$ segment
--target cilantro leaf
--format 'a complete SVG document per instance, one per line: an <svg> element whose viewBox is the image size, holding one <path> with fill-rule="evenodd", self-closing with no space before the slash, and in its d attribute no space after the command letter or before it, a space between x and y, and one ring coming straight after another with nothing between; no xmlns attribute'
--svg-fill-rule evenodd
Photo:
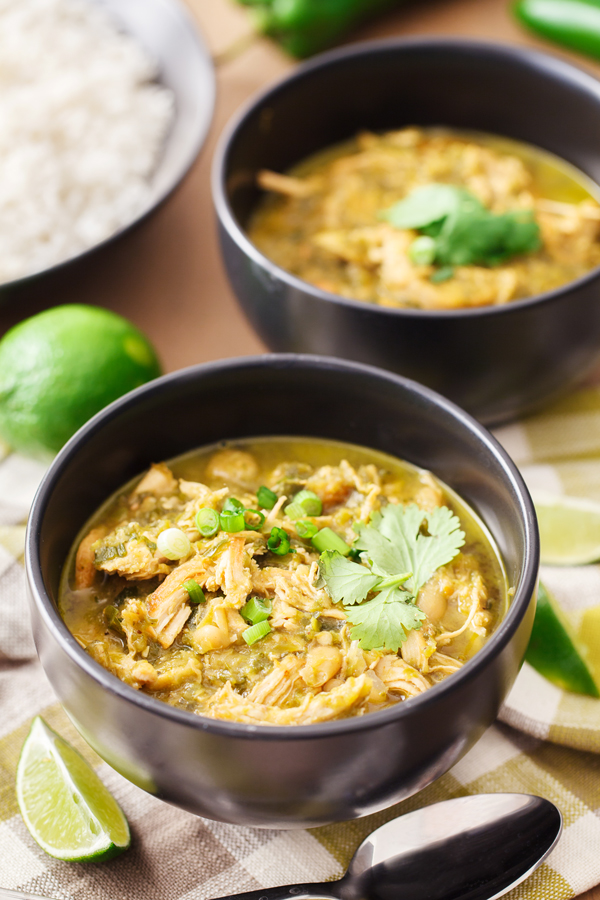
<svg viewBox="0 0 600 900"><path fill-rule="evenodd" d="M444 266L460 266L480 264L491 266L499 264L514 255L537 250L541 246L539 236L539 228L530 211L514 212L497 215L483 209L478 213L465 213L462 209L454 216L448 216L436 240L435 262Z"/></svg>
<svg viewBox="0 0 600 900"><path fill-rule="evenodd" d="M396 652L412 629L419 629L425 616L414 604L420 587L427 582L436 569L452 560L464 542L465 535L460 527L460 521L448 507L440 507L428 512L413 504L405 506L390 504L372 515L370 524L356 523L358 538L354 545L368 561L368 566L353 562L336 551L324 551L320 558L320 575L333 601L344 603L347 618L352 624L351 635L364 650L385 648ZM373 599L363 602L371 592L379 592Z"/></svg>
<svg viewBox="0 0 600 900"><path fill-rule="evenodd" d="M452 561L464 544L465 540L465 535L460 526L460 520L451 511L448 507L441 506L426 514L428 537L420 533L416 536L412 570L413 571L412 588L416 596L420 589L429 579L438 568Z"/></svg>
<svg viewBox="0 0 600 900"><path fill-rule="evenodd" d="M436 569L452 560L464 542L465 536L460 527L460 520L446 507L439 507L430 512L426 512L413 503L405 507L389 503L384 509L380 518L373 520L371 524L360 528L359 537L355 545L360 550L366 551L372 563L373 570L382 574L391 575L409 571L414 574L406 583L406 587L416 596L420 588L431 576ZM422 523L427 523L428 535L421 534Z"/></svg>
<svg viewBox="0 0 600 900"><path fill-rule="evenodd" d="M483 208L480 202L475 197L465 190L449 184L432 184L414 189L407 197L395 204L391 208L380 213L380 217L388 221L395 227L401 229L422 229L439 221L458 211L463 206L473 210Z"/></svg>
<svg viewBox="0 0 600 900"><path fill-rule="evenodd" d="M351 561L344 557L337 551L328 551L321 554L320 561L320 570L330 595L334 602L341 602L345 604L352 604L359 603L366 598L369 592L374 589L381 580L379 576L372 573L365 566Z"/></svg>
<svg viewBox="0 0 600 900"><path fill-rule="evenodd" d="M432 260L435 264L444 267L445 277L436 280L446 280L448 270L454 266L479 265L495 266L514 256L537 251L541 246L540 231L532 210L519 210L496 215L485 208L478 198L463 188L447 184L432 184L415 189L406 198L380 213L380 218L387 220L396 228L419 230L433 239Z"/></svg>
<svg viewBox="0 0 600 900"><path fill-rule="evenodd" d="M426 617L424 613L408 601L412 598L405 592L394 588L387 591L383 591L372 600L346 610L348 618L353 624L350 636L355 640L359 640L361 648L367 650L384 648L396 652L407 637L409 631L420 628L422 620Z"/></svg>

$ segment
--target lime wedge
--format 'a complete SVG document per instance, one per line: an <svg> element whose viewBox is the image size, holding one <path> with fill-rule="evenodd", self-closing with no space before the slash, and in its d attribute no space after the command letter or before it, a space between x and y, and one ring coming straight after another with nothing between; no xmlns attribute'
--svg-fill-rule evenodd
<svg viewBox="0 0 600 900"><path fill-rule="evenodd" d="M525 657L526 661L547 679L564 690L600 698L600 693L586 661L581 647L573 635L563 612L554 597L540 584L538 590L536 611L532 633Z"/></svg>
<svg viewBox="0 0 600 900"><path fill-rule="evenodd" d="M541 545L541 560L542 564L571 566L588 564L600 560L600 504L584 499L565 496L536 493L533 497L539 524Z"/></svg>
<svg viewBox="0 0 600 900"><path fill-rule="evenodd" d="M22 749L17 771L17 798L23 819L34 839L51 856L71 862L98 861L113 857L124 851L131 844L128 824L121 809L93 770L74 748L51 729L40 717L36 717Z"/></svg>

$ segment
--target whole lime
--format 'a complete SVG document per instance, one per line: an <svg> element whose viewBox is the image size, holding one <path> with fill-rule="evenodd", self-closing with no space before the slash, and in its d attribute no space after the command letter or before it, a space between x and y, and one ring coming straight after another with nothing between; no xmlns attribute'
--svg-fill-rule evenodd
<svg viewBox="0 0 600 900"><path fill-rule="evenodd" d="M102 308L82 305L65 305L50 309L23 321L6 333L0 342L0 434L16 451L45 460L54 455L89 418L118 397L161 374L161 369L155 350L142 333L123 317Z"/></svg>

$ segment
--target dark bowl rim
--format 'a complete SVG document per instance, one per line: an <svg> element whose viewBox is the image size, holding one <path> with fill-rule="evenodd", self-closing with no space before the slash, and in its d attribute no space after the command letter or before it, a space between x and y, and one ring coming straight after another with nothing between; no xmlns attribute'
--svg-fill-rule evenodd
<svg viewBox="0 0 600 900"><path fill-rule="evenodd" d="M177 189L189 173L206 140L213 121L216 98L216 78L211 55L203 35L187 7L179 0L158 0L164 5L172 8L183 24L196 46L197 54L205 69L209 98L202 121L198 123L196 136L185 159L171 180L149 206L112 234L79 253L62 260L55 264L6 282L0 283L0 294L32 284L45 277L63 272L69 266L86 260L97 252L108 246L139 226L159 209ZM137 39L133 32L127 31L130 36ZM121 30L121 25L117 22L117 28ZM175 120L178 113L175 106ZM157 169L161 167L159 158ZM159 71L158 83L161 83ZM168 140L168 132L164 140Z"/></svg>
<svg viewBox="0 0 600 900"><path fill-rule="evenodd" d="M254 94L232 117L220 136L213 158L211 180L213 201L219 221L230 237L251 261L261 266L273 278L283 282L293 289L310 295L315 299L347 307L354 310L396 317L407 317L419 319L449 319L504 315L517 310L560 299L570 291L600 278L600 266L595 267L580 277L552 290L503 304L444 310L433 310L386 307L357 300L323 290L289 273L260 252L238 223L229 202L226 184L226 170L230 147L239 131L260 106L295 82L311 74L351 59L392 50L428 50L438 48L449 49L461 54L497 55L528 68L548 74L596 96L600 112L600 80L561 57L536 49L499 42L473 39L419 36L403 38L397 37L358 42L320 54L297 66L292 72Z"/></svg>
<svg viewBox="0 0 600 900"><path fill-rule="evenodd" d="M290 353L242 357L195 365L163 376L126 394L97 414L70 439L51 464L36 493L28 522L25 546L25 567L30 594L52 636L75 664L105 690L123 700L134 704L166 721L211 733L247 739L288 740L324 739L343 734L376 729L411 714L413 708L434 704L482 671L490 661L501 653L515 634L526 612L537 583L539 563L539 540L534 507L525 483L508 454L486 428L459 407L432 390L406 378L365 364L322 356ZM136 406L139 400L171 389L178 382L185 384L203 377L242 368L260 368L264 366L302 369L313 367L375 377L420 398L442 410L479 441L484 449L495 458L504 471L507 482L517 502L515 512L521 519L525 535L525 550L521 566L521 582L501 623L481 650L456 673L418 696L382 711L330 722L291 726L253 725L209 718L176 708L134 689L96 663L77 642L66 626L44 586L41 570L39 540L45 510L61 474L89 437L101 430L105 422Z"/></svg>

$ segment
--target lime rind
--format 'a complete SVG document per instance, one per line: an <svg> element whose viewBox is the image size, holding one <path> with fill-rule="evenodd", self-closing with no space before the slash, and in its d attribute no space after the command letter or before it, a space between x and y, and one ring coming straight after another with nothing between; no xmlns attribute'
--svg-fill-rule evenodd
<svg viewBox="0 0 600 900"><path fill-rule="evenodd" d="M600 560L600 504L585 498L556 495L543 492L534 492L533 497L540 531L541 557L542 564L561 566L574 566L590 564Z"/></svg>
<svg viewBox="0 0 600 900"><path fill-rule="evenodd" d="M566 691L582 694L596 698L600 697L600 692L585 658L585 650L576 639L562 610L550 593L540 584L538 590L536 610L532 633L525 657L526 661L542 675L555 685Z"/></svg>
<svg viewBox="0 0 600 900"><path fill-rule="evenodd" d="M76 750L50 728L40 717L36 717L23 747L17 770L17 800L24 820L32 836L44 851L58 859L75 862L105 860L122 853L131 843L128 823L120 807L92 769Z"/></svg>

